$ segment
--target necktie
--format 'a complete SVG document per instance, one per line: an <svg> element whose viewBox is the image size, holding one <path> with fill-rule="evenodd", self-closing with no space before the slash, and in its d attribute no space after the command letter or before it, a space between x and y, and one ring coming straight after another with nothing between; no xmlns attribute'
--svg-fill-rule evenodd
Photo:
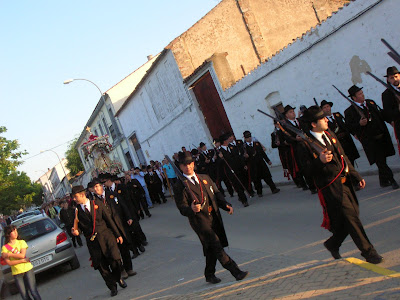
<svg viewBox="0 0 400 300"><path fill-rule="evenodd" d="M333 154L333 149L331 144L325 134L323 134L322 137L323 140L327 149L328 150L332 152Z"/></svg>
<svg viewBox="0 0 400 300"><path fill-rule="evenodd" d="M192 176L191 178L194 183L195 186L199 185L198 184L196 180L195 176Z"/></svg>
<svg viewBox="0 0 400 300"><path fill-rule="evenodd" d="M88 209L87 205L85 205L85 213L89 215L90 215L90 211Z"/></svg>

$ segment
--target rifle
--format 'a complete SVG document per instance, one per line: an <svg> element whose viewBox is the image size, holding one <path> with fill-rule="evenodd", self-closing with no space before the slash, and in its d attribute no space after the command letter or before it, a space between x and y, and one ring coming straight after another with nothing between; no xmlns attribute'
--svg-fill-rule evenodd
<svg viewBox="0 0 400 300"><path fill-rule="evenodd" d="M313 99L316 106L319 106L315 97Z"/></svg>
<svg viewBox="0 0 400 300"><path fill-rule="evenodd" d="M396 90L395 90L391 84L386 83L382 80L370 72L368 70L366 73L380 83L388 89L391 90L400 105L400 96Z"/></svg>
<svg viewBox="0 0 400 300"><path fill-rule="evenodd" d="M194 195L190 188L188 183L188 179L184 176L183 176L181 172L176 166L174 162L172 161L171 160L168 155L165 155L165 159L169 162L173 169L177 177L183 184L185 188L191 196L193 201L196 203L194 204L202 204L201 209L203 208L206 202L207 201L203 201L203 204L199 202L199 200Z"/></svg>
<svg viewBox="0 0 400 300"><path fill-rule="evenodd" d="M282 121L282 126L286 128L288 130L299 136L305 141L319 154L325 150L325 147L323 147L319 144L317 143L308 136L301 130L292 125L285 121L283 123ZM259 111L259 112L271 118L279 123L281 122L278 118L274 117L263 111L259 109L256 110Z"/></svg>
<svg viewBox="0 0 400 300"><path fill-rule="evenodd" d="M332 85L345 99L351 103L351 104L355 109L358 113L360 115L361 119L365 119L366 118L363 112L360 107L356 104L355 103L354 101L350 99L344 94L334 85Z"/></svg>
<svg viewBox="0 0 400 300"><path fill-rule="evenodd" d="M381 40L382 42L391 52L388 52L388 55L393 59L399 64L400 64L400 55L386 40L382 38Z"/></svg>
<svg viewBox="0 0 400 300"><path fill-rule="evenodd" d="M248 191L244 186L243 184L237 176L234 171L229 164L225 159L223 156L222 159L235 178L240 184L242 187L244 191L248 196L249 198L253 198L252 197ZM212 141L211 144L213 146L215 153L217 153L217 149L214 143Z"/></svg>

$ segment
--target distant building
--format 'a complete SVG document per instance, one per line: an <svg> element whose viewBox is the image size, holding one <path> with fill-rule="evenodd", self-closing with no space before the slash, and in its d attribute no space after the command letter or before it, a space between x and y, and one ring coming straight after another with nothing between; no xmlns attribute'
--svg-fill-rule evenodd
<svg viewBox="0 0 400 300"><path fill-rule="evenodd" d="M70 172L66 165L67 165L67 161L64 157L61 161L62 165L60 163L56 164L53 168L50 169L44 174L39 178L39 182L42 186L43 191L45 200L47 202L56 200L58 198L62 198L67 194L71 192L69 181L69 176Z"/></svg>

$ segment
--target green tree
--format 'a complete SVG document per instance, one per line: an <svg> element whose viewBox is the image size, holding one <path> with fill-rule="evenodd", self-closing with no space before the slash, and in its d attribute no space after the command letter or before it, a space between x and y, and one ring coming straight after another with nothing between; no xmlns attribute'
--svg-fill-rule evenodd
<svg viewBox="0 0 400 300"><path fill-rule="evenodd" d="M73 175L77 174L79 172L85 170L78 152L76 148L75 148L78 138L77 138L71 142L68 146L68 148L66 152L65 151L65 156L67 160L68 161L66 165Z"/></svg>
<svg viewBox="0 0 400 300"><path fill-rule="evenodd" d="M7 131L5 126L0 126L0 212L7 214L14 210L23 209L33 204L40 205L42 201L42 196L41 185L34 183L32 183L26 173L17 171L17 167L22 164L21 157L28 153L25 151L19 151L18 149L20 145L17 140L9 140L1 135Z"/></svg>

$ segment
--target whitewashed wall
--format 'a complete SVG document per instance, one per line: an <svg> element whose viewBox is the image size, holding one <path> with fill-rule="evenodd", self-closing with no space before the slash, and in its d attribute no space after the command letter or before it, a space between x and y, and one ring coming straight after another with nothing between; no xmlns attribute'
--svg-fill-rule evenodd
<svg viewBox="0 0 400 300"><path fill-rule="evenodd" d="M162 160L165 154L171 155L180 150L181 146L185 146L188 150L193 147L192 144L198 145L201 140L205 141L207 136L189 93L183 86L183 80L171 51L167 51L167 53L156 62L149 75L139 87L132 97L128 101L126 105L120 112L118 116L124 135L130 139L135 132L147 161L154 160ZM135 164L138 165L137 157L134 157ZM134 152L131 142L130 144L131 151Z"/></svg>
<svg viewBox="0 0 400 300"><path fill-rule="evenodd" d="M275 164L279 163L278 151L270 149L270 134L273 130L273 125L271 120L257 112L257 108L272 113L270 107L281 101L285 105L290 104L298 109L301 104L308 106L313 105L313 96L319 101L326 99L334 102L332 110L342 112L348 107L348 103L332 88L333 83L347 95L348 88L354 84L364 87L364 92L367 98L373 99L381 106L381 93L385 90L382 86L363 72L369 70L384 80L387 66L397 65L387 54L388 50L379 39L384 38L400 53L400 43L398 27L398 20L400 13L399 0L357 0L346 6L326 21L287 47L222 94L224 105L234 131L237 137L241 136L244 130L249 129L264 144L269 148L268 152Z"/></svg>

